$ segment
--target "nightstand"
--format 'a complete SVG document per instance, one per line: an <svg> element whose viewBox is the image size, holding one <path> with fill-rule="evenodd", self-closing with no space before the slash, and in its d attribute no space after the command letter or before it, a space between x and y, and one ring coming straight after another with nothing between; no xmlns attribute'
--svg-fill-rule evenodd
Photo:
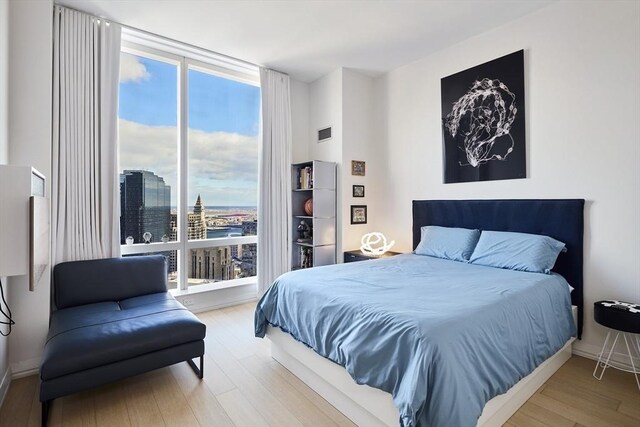
<svg viewBox="0 0 640 427"><path fill-rule="evenodd" d="M631 348L635 347L634 351L640 351L640 340L638 335L640 334L640 304L631 303L614 300L606 300L594 302L594 320L609 329L606 336L604 343L594 370L593 375L596 379L601 380L605 370L610 367L633 373L635 377L638 388L640 391L640 367L636 367L634 363L634 356ZM632 369L630 370L609 363L611 356L614 351L619 338L621 333L625 344L631 364ZM615 339L608 350L607 348L612 331L615 333Z"/></svg>
<svg viewBox="0 0 640 427"><path fill-rule="evenodd" d="M380 256L373 256L365 254L360 250L355 250L353 251L348 251L344 252L344 263L354 262L361 261L378 259L391 257L400 254L400 252L395 252L389 251L384 254Z"/></svg>

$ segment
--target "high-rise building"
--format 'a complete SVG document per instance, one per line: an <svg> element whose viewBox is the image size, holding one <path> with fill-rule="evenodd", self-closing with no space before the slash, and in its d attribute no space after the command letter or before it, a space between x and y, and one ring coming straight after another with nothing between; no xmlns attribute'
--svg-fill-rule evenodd
<svg viewBox="0 0 640 427"><path fill-rule="evenodd" d="M242 245L238 258L240 259L240 277L252 277L256 275L257 269L257 244L253 243L254 244L248 244ZM249 221L243 221L242 224L243 235L246 236L253 235L257 235L257 220L253 220Z"/></svg>
<svg viewBox="0 0 640 427"><path fill-rule="evenodd" d="M231 257L230 246L219 247L191 249L188 267L188 277L192 279L202 279L214 281L228 280L234 278L234 274L233 263ZM188 212L187 217L188 221L187 236L189 240L198 240L207 238L207 224L205 214L205 209L200 195L198 196L192 212ZM173 240L177 239L177 214L171 214L171 236ZM170 259L170 268L176 269L176 257L175 252Z"/></svg>
<svg viewBox="0 0 640 427"><path fill-rule="evenodd" d="M216 281L229 280L244 277L251 277L256 275L257 256L257 244L244 244L240 245L221 246L205 248L190 249L187 267L189 279L195 279L209 281ZM215 223L208 223L202 198L199 194L191 212L187 212L187 236L189 240L199 240L208 238L207 233L208 226ZM242 221L242 235L257 235L257 219ZM170 216L170 241L178 241L178 216L173 212ZM169 254L169 272L177 272L177 252L172 250Z"/></svg>
<svg viewBox="0 0 640 427"><path fill-rule="evenodd" d="M207 226L205 218L205 211L200 195L198 195L193 211L188 214L188 239L192 240L207 239Z"/></svg>
<svg viewBox="0 0 640 427"><path fill-rule="evenodd" d="M170 226L171 232L170 237L170 241L178 241L177 230L177 213L170 213ZM169 261L169 273L177 272L177 251L174 250L170 252Z"/></svg>
<svg viewBox="0 0 640 427"><path fill-rule="evenodd" d="M188 212L188 225L187 234L188 240L198 240L207 238L207 226L205 216L205 210L199 194L194 207L193 212ZM177 241L178 233L178 225L177 214L170 214L170 235L171 241Z"/></svg>
<svg viewBox="0 0 640 427"><path fill-rule="evenodd" d="M120 225L121 243L124 244L126 237L130 236L134 238L134 243L144 243L143 234L147 232L151 233L151 242L160 242L163 235L169 236L171 232L170 222L171 190L170 186L165 183L164 179L151 172L142 170L125 170L120 176L120 194L121 206Z"/></svg>
<svg viewBox="0 0 640 427"><path fill-rule="evenodd" d="M198 279L204 279L214 281L218 281L234 279L234 266L231 257L229 245L219 247L193 249L190 251L189 278Z"/></svg>

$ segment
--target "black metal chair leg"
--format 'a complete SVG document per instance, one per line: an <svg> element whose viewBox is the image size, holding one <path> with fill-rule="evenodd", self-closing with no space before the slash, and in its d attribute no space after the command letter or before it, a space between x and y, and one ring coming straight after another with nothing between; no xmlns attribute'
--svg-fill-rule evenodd
<svg viewBox="0 0 640 427"><path fill-rule="evenodd" d="M204 355L200 357L200 367L198 368L192 359L188 359L187 362L194 372L195 372L199 379L203 379L204 367Z"/></svg>
<svg viewBox="0 0 640 427"><path fill-rule="evenodd" d="M49 408L50 404L52 400L47 400L49 401L45 401L41 402L42 414L42 418L41 423L42 427L46 427L48 418Z"/></svg>

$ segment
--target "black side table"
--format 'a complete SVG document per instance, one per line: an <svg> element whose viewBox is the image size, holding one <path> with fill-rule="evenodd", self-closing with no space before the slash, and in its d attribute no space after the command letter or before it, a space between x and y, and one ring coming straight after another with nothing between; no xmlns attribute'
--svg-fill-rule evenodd
<svg viewBox="0 0 640 427"><path fill-rule="evenodd" d="M352 251L348 251L344 252L344 263L361 261L368 260L378 259L382 258L386 258L400 254L400 252L395 252L389 251L384 254L380 256L372 256L364 253L360 250L356 250Z"/></svg>
<svg viewBox="0 0 640 427"><path fill-rule="evenodd" d="M594 302L594 317L595 321L609 329L597 362L593 375L596 379L601 380L605 370L610 367L634 373L637 385L640 391L640 381L638 375L640 372L635 365L631 348L640 356L640 319L640 305L614 300L606 300ZM627 350L630 359L632 370L624 369L609 363L612 354L619 338L620 334L622 334ZM613 329L616 334L605 361L603 361L604 356L607 351L607 345L611 335ZM601 370L600 374L597 373L599 367Z"/></svg>

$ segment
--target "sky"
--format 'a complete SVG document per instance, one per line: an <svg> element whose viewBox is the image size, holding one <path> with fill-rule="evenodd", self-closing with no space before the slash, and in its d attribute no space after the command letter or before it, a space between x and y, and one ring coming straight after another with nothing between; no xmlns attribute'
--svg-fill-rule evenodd
<svg viewBox="0 0 640 427"><path fill-rule="evenodd" d="M258 87L226 79L195 70L189 70L188 79L189 155L189 180L188 203L191 207L200 193L206 206L257 206L258 137L259 131L260 91ZM171 188L172 205L177 206L177 161L178 157L177 134L177 66L170 64L129 54L121 53L119 111L120 169L143 169L151 171L162 177Z"/></svg>

